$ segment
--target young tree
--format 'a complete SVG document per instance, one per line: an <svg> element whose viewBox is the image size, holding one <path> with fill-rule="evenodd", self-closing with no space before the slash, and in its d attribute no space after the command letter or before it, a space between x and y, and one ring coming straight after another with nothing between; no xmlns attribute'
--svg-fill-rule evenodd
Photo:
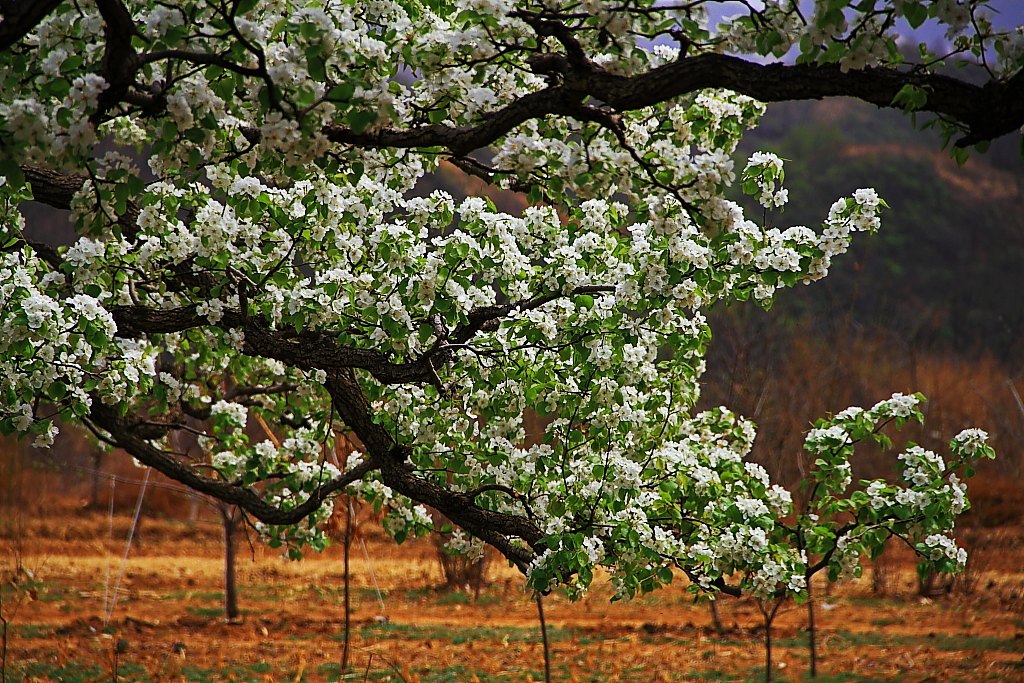
<svg viewBox="0 0 1024 683"><path fill-rule="evenodd" d="M1024 34L995 28L983 0L878 2L655 3L651 0L401 0L308 2L239 0L3 0L0 24L0 185L3 234L0 261L0 427L51 444L58 416L183 483L254 516L274 544L319 546L333 495L348 489L387 509L386 526L397 539L430 527L423 505L433 506L472 536L493 545L541 591L560 583L585 590L597 564L609 568L622 595L655 588L680 568L702 589L772 596L801 589L815 569L841 567L880 530L874 517L855 517L852 526L786 525L790 496L744 459L754 428L723 409L693 414L709 331L702 312L717 303L754 299L768 306L777 289L819 279L858 231L875 231L884 202L869 188L839 199L825 212L821 230L757 224L724 194L734 182L735 145L772 101L842 96L930 114L954 141L954 153L1017 130L1024 121ZM947 538L960 484L942 467L921 483L942 492L897 530L940 563L961 562ZM503 214L484 199L415 194L419 179L443 162L531 198L521 215ZM782 160L759 152L740 171L741 189L772 210L786 204ZM26 226L18 207L31 199L69 212L78 239L56 248ZM896 37L901 26L927 23L946 32L950 52L906 63ZM172 450L167 436L202 420L201 450L215 453L211 470ZM339 429L362 445L342 472L324 457ZM251 440L245 430L249 410L284 430L281 444ZM824 488L837 498L851 487L842 465L823 456ZM527 446L522 418L531 409L549 418L542 443ZM841 422L825 443L835 452L862 427ZM934 72L941 61L971 60L963 79ZM883 410L909 410L906 397L893 397ZM720 6L743 13L719 23Z"/></svg>

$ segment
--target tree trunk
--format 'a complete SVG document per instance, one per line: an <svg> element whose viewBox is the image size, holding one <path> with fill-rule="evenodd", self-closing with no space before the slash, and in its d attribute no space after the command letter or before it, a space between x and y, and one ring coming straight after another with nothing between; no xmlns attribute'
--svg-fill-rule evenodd
<svg viewBox="0 0 1024 683"><path fill-rule="evenodd" d="M717 600L712 600L709 602L711 613L713 627L718 634L724 633L725 629L720 617Z"/></svg>
<svg viewBox="0 0 1024 683"><path fill-rule="evenodd" d="M224 530L225 564L224 568L225 586L225 611L226 619L230 622L238 621L239 617L236 575L236 536L239 519L237 515L237 509L233 506L222 505L218 507L222 520Z"/></svg>
<svg viewBox="0 0 1024 683"><path fill-rule="evenodd" d="M811 678L816 678L817 672L816 624L815 617L815 604L812 592L811 582L808 581L807 589L808 591L808 600L807 604L808 614L808 624L810 667L809 674Z"/></svg>
<svg viewBox="0 0 1024 683"><path fill-rule="evenodd" d="M4 615L4 609L2 591L0 591L0 683L7 683L7 658L8 636L8 621Z"/></svg>
<svg viewBox="0 0 1024 683"><path fill-rule="evenodd" d="M350 599L350 552L352 536L352 504L348 497L345 497L345 522L343 552L344 574L344 637L341 664L341 675L348 673L350 654L351 608Z"/></svg>
<svg viewBox="0 0 1024 683"><path fill-rule="evenodd" d="M102 460L103 452L97 448L94 452L92 458L92 472L90 502L89 505L91 509L100 509L102 505L99 498L100 494L100 487Z"/></svg>
<svg viewBox="0 0 1024 683"><path fill-rule="evenodd" d="M758 608L762 615L764 624L765 632L764 640L765 648L765 683L769 683L773 680L772 661L772 626L780 608L784 602L786 598L776 598L769 608L769 602L760 599L756 601Z"/></svg>
<svg viewBox="0 0 1024 683"><path fill-rule="evenodd" d="M541 594L537 593L536 598L543 645L545 683L551 683L551 668L549 644L547 629L543 606L543 598Z"/></svg>

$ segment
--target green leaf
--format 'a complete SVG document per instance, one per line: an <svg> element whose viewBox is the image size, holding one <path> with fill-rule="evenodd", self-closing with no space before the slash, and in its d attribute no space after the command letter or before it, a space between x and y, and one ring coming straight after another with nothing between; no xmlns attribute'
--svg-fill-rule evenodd
<svg viewBox="0 0 1024 683"><path fill-rule="evenodd" d="M376 113L370 111L354 109L349 111L346 116L346 120L353 133L360 134L364 132L369 126L375 122L377 118Z"/></svg>
<svg viewBox="0 0 1024 683"><path fill-rule="evenodd" d="M915 29L922 25L928 16L928 9L919 2L905 2L903 8L903 14L910 26Z"/></svg>
<svg viewBox="0 0 1024 683"><path fill-rule="evenodd" d="M315 80L319 82L327 81L326 62L322 55L322 51L320 45L315 45L307 48L306 53L307 63L310 76Z"/></svg>
<svg viewBox="0 0 1024 683"><path fill-rule="evenodd" d="M237 17L248 13L252 11L261 0L236 0L235 10L233 16Z"/></svg>
<svg viewBox="0 0 1024 683"><path fill-rule="evenodd" d="M589 295L579 295L575 297L574 302L578 309L584 309L588 310L593 308L594 304L594 298Z"/></svg>
<svg viewBox="0 0 1024 683"><path fill-rule="evenodd" d="M959 167L963 167L968 161L970 153L966 147L957 147L955 146L951 148L951 156L956 162Z"/></svg>
<svg viewBox="0 0 1024 683"><path fill-rule="evenodd" d="M355 91L355 86L351 83L346 82L332 87L328 92L326 98L331 101L338 102L346 102L350 101Z"/></svg>
<svg viewBox="0 0 1024 683"><path fill-rule="evenodd" d="M0 175L4 176L12 189L20 189L25 183L25 177L20 167L13 158L0 158Z"/></svg>
<svg viewBox="0 0 1024 683"><path fill-rule="evenodd" d="M927 102L927 94L924 88L908 83L901 88L894 97L892 101L892 105L900 107L907 111L915 111L921 109Z"/></svg>
<svg viewBox="0 0 1024 683"><path fill-rule="evenodd" d="M47 397L55 401L59 401L65 398L67 394L67 386L63 382L55 381L49 385L46 391Z"/></svg>

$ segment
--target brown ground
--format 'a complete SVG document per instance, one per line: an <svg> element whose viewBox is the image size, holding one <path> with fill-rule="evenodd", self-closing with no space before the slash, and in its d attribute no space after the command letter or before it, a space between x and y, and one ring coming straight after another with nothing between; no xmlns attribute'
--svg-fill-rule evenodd
<svg viewBox="0 0 1024 683"><path fill-rule="evenodd" d="M0 575L5 583L1 613L8 623L7 681L383 681L543 681L543 656L535 603L523 592L521 577L497 561L490 563L487 585L476 600L469 593L436 591L443 578L432 546L428 541L397 547L370 529L352 551L352 669L339 680L343 625L341 548L294 563L261 546L242 548L239 570L243 623L229 625L222 620L220 530L212 521L184 522L145 519L132 546L109 621L104 617L120 568L130 517L115 515L111 534L106 513L73 512L0 525ZM1014 528L976 534L972 593L965 594L961 583L951 596L920 599L909 557L890 558L888 595L874 596L869 577L840 588L818 603L820 681L993 681L1024 680L1024 529ZM719 608L727 633L713 631L709 607L694 604L681 585L625 603L609 603L607 588L599 587L585 600L573 605L557 594L544 598L552 650L553 681L710 681L763 679L763 633L755 603L723 598ZM806 607L785 606L774 626L776 680L807 680ZM16 583L9 583L19 560L25 570ZM16 518L20 512L0 509L0 520Z"/></svg>

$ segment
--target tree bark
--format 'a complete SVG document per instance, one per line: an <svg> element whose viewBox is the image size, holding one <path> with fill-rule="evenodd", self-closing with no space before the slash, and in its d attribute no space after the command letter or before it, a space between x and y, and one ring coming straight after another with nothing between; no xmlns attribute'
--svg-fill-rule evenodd
<svg viewBox="0 0 1024 683"><path fill-rule="evenodd" d="M349 670L350 662L351 606L350 597L350 554L352 535L352 502L345 495L345 522L343 552L343 568L344 574L343 578L344 600L344 637L341 664L341 674L343 675Z"/></svg>
<svg viewBox="0 0 1024 683"><path fill-rule="evenodd" d="M816 678L817 674L817 652L816 633L815 604L813 596L811 582L808 580L808 600L807 604L809 628L808 627L809 647L809 674L811 678Z"/></svg>
<svg viewBox="0 0 1024 683"><path fill-rule="evenodd" d="M226 621L233 623L238 621L240 617L238 602L237 577L236 570L237 544L237 534L240 518L237 507L222 504L217 506L221 517L224 535L224 604Z"/></svg>
<svg viewBox="0 0 1024 683"><path fill-rule="evenodd" d="M543 606L543 596L538 593L535 598L537 606L543 647L545 683L551 683L551 665L549 643L546 621Z"/></svg>

